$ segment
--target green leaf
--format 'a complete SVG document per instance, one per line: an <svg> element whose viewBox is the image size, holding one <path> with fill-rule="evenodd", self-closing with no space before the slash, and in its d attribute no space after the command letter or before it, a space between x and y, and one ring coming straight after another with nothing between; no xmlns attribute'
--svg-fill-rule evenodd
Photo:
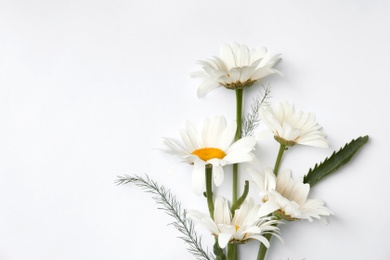
<svg viewBox="0 0 390 260"><path fill-rule="evenodd" d="M355 154L362 146L368 142L369 136L364 136L356 139L347 144L337 152L335 151L330 157L325 159L322 163L315 165L313 169L310 169L308 173L304 177L304 183L309 183L312 187L319 181L330 174L334 172L350 161Z"/></svg>

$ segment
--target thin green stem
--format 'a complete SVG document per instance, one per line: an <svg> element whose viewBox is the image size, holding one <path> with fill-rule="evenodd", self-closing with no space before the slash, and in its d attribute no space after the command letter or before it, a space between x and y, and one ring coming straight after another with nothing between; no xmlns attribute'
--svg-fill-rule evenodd
<svg viewBox="0 0 390 260"><path fill-rule="evenodd" d="M234 215L235 210L239 208L245 200L249 192L249 182L247 179L245 182L244 191L241 196L241 197L237 199L237 200L231 207L231 214Z"/></svg>
<svg viewBox="0 0 390 260"><path fill-rule="evenodd" d="M212 189L212 166L211 164L207 164L205 167L205 171L206 187L206 195L209 212L211 218L214 219L214 207Z"/></svg>
<svg viewBox="0 0 390 260"><path fill-rule="evenodd" d="M223 249L219 247L218 242L218 238L215 238L215 242L213 248L214 253L216 257L216 259L214 260L226 260L226 256Z"/></svg>
<svg viewBox="0 0 390 260"><path fill-rule="evenodd" d="M235 141L239 140L241 138L242 120L242 113L243 89L236 89L236 116L237 128L235 137ZM238 164L234 164L233 167L233 177L232 198L232 202L233 204L237 201L238 197Z"/></svg>
<svg viewBox="0 0 390 260"><path fill-rule="evenodd" d="M235 138L235 140L237 140L241 138L242 120L242 114L243 96L243 89L236 89L236 114L237 126L237 130Z"/></svg>
<svg viewBox="0 0 390 260"><path fill-rule="evenodd" d="M243 95L243 89L237 89L235 90L236 94L236 118L237 128L235 137L235 141L239 140L241 137L242 121L242 117ZM232 204L236 203L238 199L238 164L233 164L232 187ZM236 244L233 244L228 246L228 256L229 260L237 260L238 256L238 249Z"/></svg>
<svg viewBox="0 0 390 260"><path fill-rule="evenodd" d="M235 244L228 244L228 260L236 260L237 258L237 245Z"/></svg>
<svg viewBox="0 0 390 260"><path fill-rule="evenodd" d="M267 252L268 248L263 245L264 244L260 244L259 250L258 253L257 260L264 260ZM270 233L266 234L264 236L270 243L271 241L272 234Z"/></svg>
<svg viewBox="0 0 390 260"><path fill-rule="evenodd" d="M285 151L287 146L283 144L280 144L280 145L277 157L274 168L274 174L277 176L281 162L284 152ZM267 252L268 248L266 247L262 244L260 244L258 253L257 260L264 260ZM266 234L263 236L271 243L272 234L270 233Z"/></svg>
<svg viewBox="0 0 390 260"><path fill-rule="evenodd" d="M275 164L274 171L275 175L277 176L279 169L281 161L283 154L286 149L286 145L280 144L279 150Z"/></svg>
<svg viewBox="0 0 390 260"><path fill-rule="evenodd" d="M232 202L235 203L238 199L238 164L233 164L233 172L232 179L233 183L232 192Z"/></svg>

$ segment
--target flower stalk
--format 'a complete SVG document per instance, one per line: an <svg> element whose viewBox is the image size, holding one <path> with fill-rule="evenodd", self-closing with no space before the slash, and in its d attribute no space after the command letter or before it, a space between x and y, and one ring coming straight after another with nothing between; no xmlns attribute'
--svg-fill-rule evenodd
<svg viewBox="0 0 390 260"><path fill-rule="evenodd" d="M213 248L214 254L216 255L216 259L214 260L226 260L226 257L224 251L218 244L218 239L216 238Z"/></svg>
<svg viewBox="0 0 390 260"><path fill-rule="evenodd" d="M257 258L257 260L264 260L267 252L268 248L261 244L260 245L259 250ZM263 236L270 242L271 242L272 234L270 233L266 234Z"/></svg>
<svg viewBox="0 0 390 260"><path fill-rule="evenodd" d="M276 176L277 176L281 162L281 160L285 150L287 149L287 146L283 144L280 144L280 145L277 157L274 168L274 172Z"/></svg>
<svg viewBox="0 0 390 260"><path fill-rule="evenodd" d="M206 190L206 193L207 203L209 211L210 216L214 221L214 206L212 188L212 172L213 166L210 164L206 164L205 167ZM220 248L218 244L218 240L216 237L215 242L215 243L213 247L214 253L216 257L216 260L226 260L226 257L222 248Z"/></svg>
<svg viewBox="0 0 390 260"><path fill-rule="evenodd" d="M235 141L239 140L241 137L242 121L242 117L243 89L235 89L236 95L236 116L237 128L235 137ZM233 164L233 176L232 199L232 203L234 206L237 202L238 198L238 164ZM229 260L236 260L237 258L237 244L233 244L228 246L228 256ZM232 215L234 215L234 211L233 210Z"/></svg>
<svg viewBox="0 0 390 260"><path fill-rule="evenodd" d="M235 141L239 140L241 138L242 120L242 113L243 89L236 89L236 116L237 128L235 137ZM238 164L233 164L233 181L232 198L232 202L233 204L237 201L238 197Z"/></svg>
<svg viewBox="0 0 390 260"><path fill-rule="evenodd" d="M209 212L211 218L214 219L214 207L212 191L212 166L211 164L207 164L206 166L205 164L205 169L206 187L206 195Z"/></svg>
<svg viewBox="0 0 390 260"><path fill-rule="evenodd" d="M236 260L237 258L237 244L229 244L228 247L228 260Z"/></svg>
<svg viewBox="0 0 390 260"><path fill-rule="evenodd" d="M277 176L281 162L284 152L287 148L288 147L284 144L280 143L280 145L277 157L274 168L274 172L275 176ZM262 244L260 244L258 253L257 260L264 260L267 252L268 248L266 247ZM271 243L272 234L270 233L266 234L263 236Z"/></svg>
<svg viewBox="0 0 390 260"><path fill-rule="evenodd" d="M245 200L249 192L249 182L247 179L245 182L244 191L239 199L232 205L231 210L232 215L234 215L235 210L238 209Z"/></svg>

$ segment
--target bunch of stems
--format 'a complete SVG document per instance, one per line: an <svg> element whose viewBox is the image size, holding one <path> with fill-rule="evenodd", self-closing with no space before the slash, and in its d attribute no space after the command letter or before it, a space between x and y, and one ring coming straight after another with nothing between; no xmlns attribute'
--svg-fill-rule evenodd
<svg viewBox="0 0 390 260"><path fill-rule="evenodd" d="M232 185L232 204L231 208L232 218L234 215L234 210L238 208L244 200L248 191L248 185L246 182L245 188L243 194L239 199L238 194L239 194L238 187L239 165L237 164L233 164ZM212 165L205 165L206 191L207 202L210 216L214 220L214 208L212 186ZM241 138L242 124L243 93L243 89L236 89L236 114L237 128L235 138L235 142ZM228 244L227 255L227 260L238 260L238 244ZM281 144L279 150L274 169L275 174L277 175L283 154L287 146ZM216 260L225 260L226 256L224 252L218 245L217 238L216 239L214 247L214 252L216 255ZM267 247L260 244L258 253L257 260L264 260L267 252ZM264 236L270 241L272 234L269 233Z"/></svg>

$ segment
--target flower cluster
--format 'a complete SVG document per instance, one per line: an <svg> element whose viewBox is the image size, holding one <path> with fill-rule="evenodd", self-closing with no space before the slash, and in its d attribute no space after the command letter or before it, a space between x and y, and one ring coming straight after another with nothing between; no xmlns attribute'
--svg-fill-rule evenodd
<svg viewBox="0 0 390 260"><path fill-rule="evenodd" d="M286 151L296 145L312 146L318 148L328 148L328 141L313 113L297 111L293 105L287 102L282 102L271 106L264 102L266 96L255 100L256 104L250 121L243 122L242 116L243 102L243 93L247 88L257 85L267 76L281 73L274 68L280 59L280 55L271 56L265 48L250 49L246 46L236 43L223 45L220 50L220 57L214 57L199 62L203 69L191 75L204 79L198 89L198 97L202 97L214 89L221 86L236 92L236 119L229 121L223 116L210 116L204 119L201 126L197 127L190 121L185 121L185 128L180 131L180 139L167 137L163 139L164 151L178 158L180 162L188 163L192 169L193 192L207 203L208 213L192 209L182 213L174 211L181 206L169 205L169 199L163 198L159 204L165 204L169 214L178 220L177 229L191 238L183 240L190 244L194 241L191 225L195 222L195 227L202 227L215 237L214 252L213 258L220 260L225 259L238 260L238 245L253 241L260 241L257 260L264 260L273 235L282 240L278 224L301 220L325 219L332 214L322 200L309 198L310 189L319 181L348 162L358 149L368 141L367 136L353 140L343 148L308 171L307 175L296 178L290 169L279 170ZM256 156L255 147L259 141L252 133L260 119L270 131L279 148L273 167ZM218 189L223 185L226 177L232 178L232 200L217 195ZM156 194L164 194L154 182L150 184L142 179L132 178L128 179L124 178L120 182L138 182L140 187L146 187ZM202 259L209 259L208 254L203 252L199 243L191 244L190 252ZM241 172L248 172L252 179L246 180L241 194L239 190ZM250 181L252 182L251 189L257 189L258 197L248 198ZM242 124L251 129L250 134L241 132Z"/></svg>

